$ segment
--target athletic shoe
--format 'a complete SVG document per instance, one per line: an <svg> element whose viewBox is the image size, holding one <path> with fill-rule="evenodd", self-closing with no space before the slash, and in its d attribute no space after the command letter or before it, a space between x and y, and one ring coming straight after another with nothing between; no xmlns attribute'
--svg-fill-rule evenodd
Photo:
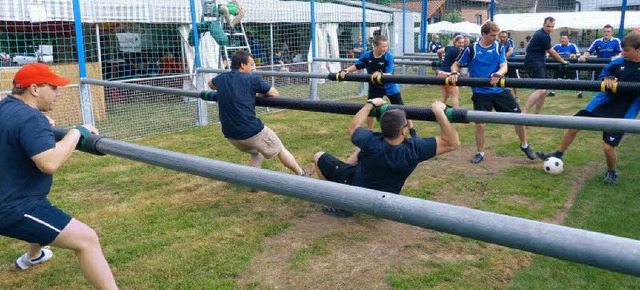
<svg viewBox="0 0 640 290"><path fill-rule="evenodd" d="M341 209L325 205L323 205L322 208L322 212L328 215L333 215L339 217L347 218L352 216L353 214L353 212L348 211Z"/></svg>
<svg viewBox="0 0 640 290"><path fill-rule="evenodd" d="M604 183L609 184L616 184L618 181L618 175L616 171L614 169L613 171L607 170L607 172L605 174Z"/></svg>
<svg viewBox="0 0 640 290"><path fill-rule="evenodd" d="M482 160L483 162L484 157L479 153L478 153L469 161L472 163L476 164L481 162Z"/></svg>
<svg viewBox="0 0 640 290"><path fill-rule="evenodd" d="M34 265L40 263L44 262L52 258L53 257L53 253L48 246L46 246L42 248L40 257L34 260L30 260L28 253L26 253L21 256L16 260L14 264L18 270L25 270Z"/></svg>
<svg viewBox="0 0 640 290"><path fill-rule="evenodd" d="M583 98L583 94L584 93L580 92L577 94L577 98Z"/></svg>
<svg viewBox="0 0 640 290"><path fill-rule="evenodd" d="M527 145L527 147L523 149L524 148L520 147L521 151L523 151L527 157L528 158L531 160L535 160L536 159L536 155L533 151L529 145Z"/></svg>
<svg viewBox="0 0 640 290"><path fill-rule="evenodd" d="M548 95L546 96L553 97L556 95L555 91L549 91Z"/></svg>
<svg viewBox="0 0 640 290"><path fill-rule="evenodd" d="M411 137L414 138L420 138L420 135L416 132L415 128L410 128L409 131Z"/></svg>
<svg viewBox="0 0 640 290"><path fill-rule="evenodd" d="M537 151L536 154L538 158L544 161L550 157L555 157L561 159L563 157L558 155L558 151L556 151L549 153L545 153L541 151Z"/></svg>

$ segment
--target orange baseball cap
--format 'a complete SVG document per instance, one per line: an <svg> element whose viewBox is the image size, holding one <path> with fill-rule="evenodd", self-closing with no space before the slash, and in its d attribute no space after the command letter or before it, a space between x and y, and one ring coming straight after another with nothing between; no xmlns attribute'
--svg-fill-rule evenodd
<svg viewBox="0 0 640 290"><path fill-rule="evenodd" d="M15 75L13 83L14 88L26 88L33 84L39 85L44 84L48 84L54 86L65 86L69 84L70 80L63 77L55 73L48 65L41 63L31 63L25 65L18 70Z"/></svg>

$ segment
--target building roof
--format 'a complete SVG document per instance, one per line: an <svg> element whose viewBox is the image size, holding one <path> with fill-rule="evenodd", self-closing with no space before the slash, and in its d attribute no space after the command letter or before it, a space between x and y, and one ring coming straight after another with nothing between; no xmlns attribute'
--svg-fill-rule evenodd
<svg viewBox="0 0 640 290"><path fill-rule="evenodd" d="M447 0L429 0L427 6L428 10L427 17L428 18L432 17L444 4ZM407 10L418 12L422 12L422 2L420 1L410 1L412 2L407 1L406 4ZM402 9L403 7L403 3L393 3L392 2L391 7Z"/></svg>

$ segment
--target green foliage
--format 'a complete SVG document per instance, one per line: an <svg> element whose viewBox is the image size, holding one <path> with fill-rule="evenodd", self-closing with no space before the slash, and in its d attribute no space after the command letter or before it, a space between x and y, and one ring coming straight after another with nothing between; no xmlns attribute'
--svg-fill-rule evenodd
<svg viewBox="0 0 640 290"><path fill-rule="evenodd" d="M457 10L454 10L450 12L446 14L445 14L442 20L444 21L448 21L453 23L457 23L462 21L463 19L461 11Z"/></svg>

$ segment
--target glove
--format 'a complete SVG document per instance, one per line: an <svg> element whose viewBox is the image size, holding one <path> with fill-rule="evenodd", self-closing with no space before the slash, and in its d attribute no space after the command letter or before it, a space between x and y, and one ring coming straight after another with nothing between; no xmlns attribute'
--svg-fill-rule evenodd
<svg viewBox="0 0 640 290"><path fill-rule="evenodd" d="M88 139L92 134L90 131L83 126L80 125L73 128L76 129L81 133L81 136L78 143L77 142L76 149L78 150L85 151L85 153L87 149L86 144L86 139Z"/></svg>
<svg viewBox="0 0 640 290"><path fill-rule="evenodd" d="M213 90L211 91L202 91L200 95L200 98L206 101L217 101L217 90Z"/></svg>
<svg viewBox="0 0 640 290"><path fill-rule="evenodd" d="M562 71L563 70L569 69L568 68L570 64L570 62L569 61L565 61L566 62L562 64L561 63L559 67Z"/></svg>

